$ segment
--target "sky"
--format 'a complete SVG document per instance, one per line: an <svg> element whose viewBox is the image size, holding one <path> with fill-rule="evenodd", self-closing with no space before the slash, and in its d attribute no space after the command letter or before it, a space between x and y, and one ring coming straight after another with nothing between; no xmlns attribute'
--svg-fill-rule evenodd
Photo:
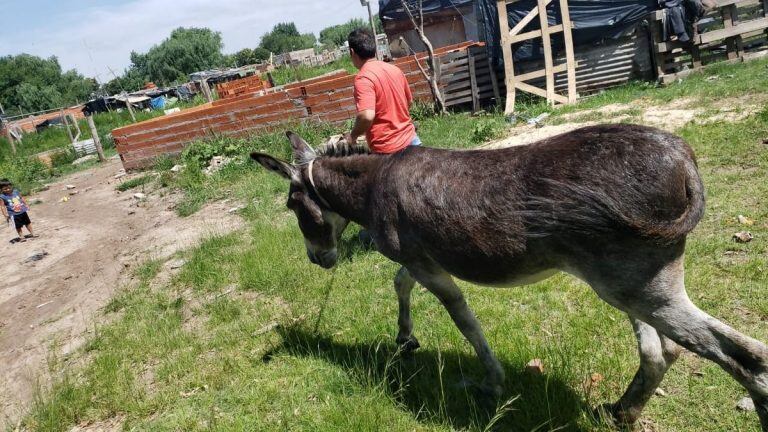
<svg viewBox="0 0 768 432"><path fill-rule="evenodd" d="M233 53L243 48L256 48L261 36L279 22L294 22L302 33L313 32L316 36L324 27L345 22L352 18L368 18L367 9L360 4L360 0L78 0L0 0L0 56L28 53L42 57L56 56L64 70L75 69L82 74L106 82L114 77L111 71L118 75L130 64L130 51L145 52L169 36L170 32L177 27L207 27L222 34L225 53ZM371 0L374 15L378 10L378 1Z"/></svg>

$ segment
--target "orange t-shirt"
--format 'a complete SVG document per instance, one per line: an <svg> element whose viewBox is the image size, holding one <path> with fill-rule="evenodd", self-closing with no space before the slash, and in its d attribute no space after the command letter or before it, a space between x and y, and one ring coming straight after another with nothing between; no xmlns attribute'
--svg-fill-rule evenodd
<svg viewBox="0 0 768 432"><path fill-rule="evenodd" d="M415 137L415 129L410 117L409 108L412 101L412 95L407 81L402 71L396 66L374 59L366 62L356 76L354 82L354 93L357 112L369 109L376 111L372 126L366 133L367 141L372 153L394 153L408 146Z"/></svg>

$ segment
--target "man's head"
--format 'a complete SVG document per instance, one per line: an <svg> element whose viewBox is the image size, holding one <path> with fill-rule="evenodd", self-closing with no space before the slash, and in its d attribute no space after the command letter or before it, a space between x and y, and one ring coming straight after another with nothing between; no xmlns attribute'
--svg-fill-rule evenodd
<svg viewBox="0 0 768 432"><path fill-rule="evenodd" d="M7 179L0 179L0 192L7 194L11 193L13 189L13 184Z"/></svg>
<svg viewBox="0 0 768 432"><path fill-rule="evenodd" d="M376 57L376 41L374 36L370 30L362 28L351 31L348 38L350 53L353 63L358 69L368 60Z"/></svg>

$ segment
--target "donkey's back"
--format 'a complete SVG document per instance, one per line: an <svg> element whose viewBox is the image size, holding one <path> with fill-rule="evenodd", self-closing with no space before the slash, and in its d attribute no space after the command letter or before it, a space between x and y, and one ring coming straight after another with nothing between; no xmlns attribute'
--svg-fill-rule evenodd
<svg viewBox="0 0 768 432"><path fill-rule="evenodd" d="M413 148L391 158L382 168L372 194L373 228L380 235L377 240L382 251L409 260L421 254L460 278L482 283L503 284L509 279L540 272L552 267L562 267L572 254L582 254L585 242L603 250L606 245L636 247L638 243L652 246L678 243L694 228L703 214L704 202L703 189L691 148L680 138L657 129L635 125L602 125L583 128L528 145L495 150L455 151Z"/></svg>

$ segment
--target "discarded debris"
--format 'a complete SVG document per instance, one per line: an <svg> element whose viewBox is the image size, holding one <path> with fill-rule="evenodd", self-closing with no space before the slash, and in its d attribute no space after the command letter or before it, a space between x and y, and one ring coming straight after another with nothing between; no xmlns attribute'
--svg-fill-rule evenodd
<svg viewBox="0 0 768 432"><path fill-rule="evenodd" d="M69 197L65 196L66 197L62 197L59 201L60 202L67 202L69 201Z"/></svg>
<svg viewBox="0 0 768 432"><path fill-rule="evenodd" d="M43 251L39 251L35 252L24 260L23 263L30 263L42 260L45 256L49 255L50 254L46 251L42 250Z"/></svg>
<svg viewBox="0 0 768 432"><path fill-rule="evenodd" d="M211 175L218 171L222 168L228 164L232 162L232 159L222 156L214 156L210 161L208 167L203 171L207 175Z"/></svg>
<svg viewBox="0 0 768 432"><path fill-rule="evenodd" d="M184 165L177 165L179 164L175 165L169 170L172 172L177 172L181 171L184 167Z"/></svg>
<svg viewBox="0 0 768 432"><path fill-rule="evenodd" d="M237 207L233 207L228 210L226 212L231 214L236 212L245 208L244 206L235 206Z"/></svg>
<svg viewBox="0 0 768 432"><path fill-rule="evenodd" d="M146 194L142 193L135 193L134 195L133 193L133 198L137 200L141 201L146 199Z"/></svg>
<svg viewBox="0 0 768 432"><path fill-rule="evenodd" d="M551 115L548 113L543 113L535 117L531 118L527 120L527 124L532 125L541 126L541 123Z"/></svg>
<svg viewBox="0 0 768 432"><path fill-rule="evenodd" d="M717 75L713 75L708 77L704 80L709 81L713 81L719 79L719 76Z"/></svg>
<svg viewBox="0 0 768 432"><path fill-rule="evenodd" d="M123 172L119 172L113 177L116 179L122 178L122 177L126 176L126 174L123 170Z"/></svg>
<svg viewBox="0 0 768 432"><path fill-rule="evenodd" d="M654 394L661 397L665 397L668 395L666 391L659 387L655 390Z"/></svg>
<svg viewBox="0 0 768 432"><path fill-rule="evenodd" d="M72 196L76 195L80 192L76 190L73 190L69 192L69 195Z"/></svg>
<svg viewBox="0 0 768 432"><path fill-rule="evenodd" d="M37 309L38 307L38 309L47 305L53 303L53 301L49 301L44 303L43 303L36 306Z"/></svg>
<svg viewBox="0 0 768 432"><path fill-rule="evenodd" d="M754 220L749 218L742 215L738 215L737 219L740 224L751 226L754 224Z"/></svg>
<svg viewBox="0 0 768 432"><path fill-rule="evenodd" d="M740 400L739 401L736 406L737 409L743 411L755 411L755 407L754 402L750 397L745 397Z"/></svg>
<svg viewBox="0 0 768 432"><path fill-rule="evenodd" d="M748 231L739 231L741 232L734 233L732 238L737 242L740 243L746 243L750 242L754 238L752 234Z"/></svg>
<svg viewBox="0 0 768 432"><path fill-rule="evenodd" d="M526 366L526 370L531 373L535 374L540 375L544 373L544 368L543 361L540 359L533 359L527 363Z"/></svg>
<svg viewBox="0 0 768 432"><path fill-rule="evenodd" d="M68 190L75 189L76 187L75 185L67 184L66 186L65 184L65 189Z"/></svg>

